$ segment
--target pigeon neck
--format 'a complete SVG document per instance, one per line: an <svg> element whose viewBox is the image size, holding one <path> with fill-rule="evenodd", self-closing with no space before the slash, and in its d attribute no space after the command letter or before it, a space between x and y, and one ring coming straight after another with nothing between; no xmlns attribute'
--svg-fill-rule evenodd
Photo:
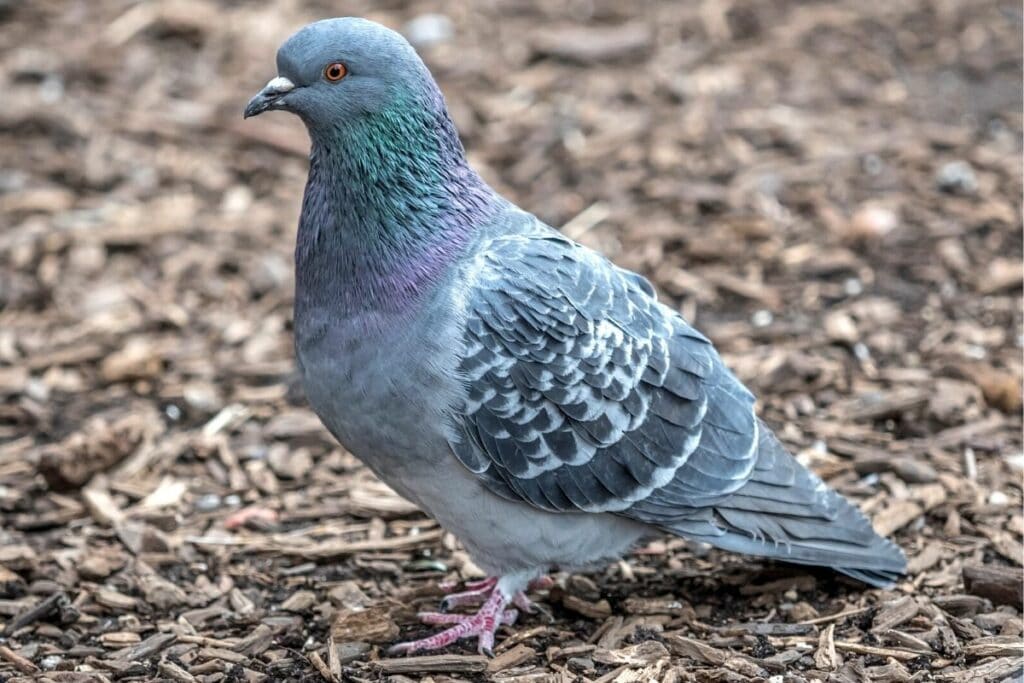
<svg viewBox="0 0 1024 683"><path fill-rule="evenodd" d="M401 102L384 111L330 130L310 130L313 144L296 250L297 280L297 306L330 305L341 313L401 312L431 293L442 280L449 267L470 242L475 230L496 207L495 194L469 166L439 91L413 101Z"/></svg>

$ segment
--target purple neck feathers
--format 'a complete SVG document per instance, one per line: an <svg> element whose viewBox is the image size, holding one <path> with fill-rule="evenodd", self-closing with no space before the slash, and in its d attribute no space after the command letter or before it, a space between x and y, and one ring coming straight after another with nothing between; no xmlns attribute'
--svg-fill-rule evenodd
<svg viewBox="0 0 1024 683"><path fill-rule="evenodd" d="M454 262L473 240L477 228L498 208L498 197L469 166L439 90L432 84L420 96L399 100L387 110L326 129L310 130L313 145L296 246L296 316L305 308L330 307L332 313L350 317L362 313L398 313L409 310L436 290Z"/></svg>

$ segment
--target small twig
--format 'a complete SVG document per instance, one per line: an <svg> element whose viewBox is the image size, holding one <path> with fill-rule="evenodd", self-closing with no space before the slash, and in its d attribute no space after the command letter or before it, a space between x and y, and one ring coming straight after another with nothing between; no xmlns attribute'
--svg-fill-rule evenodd
<svg viewBox="0 0 1024 683"><path fill-rule="evenodd" d="M335 679L328 666L317 652L315 650L309 654L308 658L311 663L325 680L334 683Z"/></svg>
<svg viewBox="0 0 1024 683"><path fill-rule="evenodd" d="M826 623L844 618L850 616L858 615L869 611L870 607L863 607L842 611L837 613L799 622L799 624L808 625L813 625Z"/></svg>
<svg viewBox="0 0 1024 683"><path fill-rule="evenodd" d="M141 661L159 652L173 644L178 638L177 634L173 633L157 633L138 644L113 653L108 659L121 662L132 662Z"/></svg>
<svg viewBox="0 0 1024 683"><path fill-rule="evenodd" d="M836 649L859 654L873 655L883 657L892 657L899 660L907 661L923 656L932 656L933 653L925 653L893 648L875 647L847 641L837 641L834 642Z"/></svg>
<svg viewBox="0 0 1024 683"><path fill-rule="evenodd" d="M16 653L6 646L0 646L0 658L9 662L16 668L23 673L28 674L38 673L40 670L38 666L28 659Z"/></svg>
<svg viewBox="0 0 1024 683"><path fill-rule="evenodd" d="M47 617L59 610L61 602L68 604L68 596L62 591L57 591L36 605L23 612L7 623L7 624L0 635L8 636L22 628Z"/></svg>
<svg viewBox="0 0 1024 683"><path fill-rule="evenodd" d="M480 655L458 655L443 654L433 655L382 659L371 663L374 668L386 675L435 672L450 673L472 673L483 672L487 667L488 659Z"/></svg>

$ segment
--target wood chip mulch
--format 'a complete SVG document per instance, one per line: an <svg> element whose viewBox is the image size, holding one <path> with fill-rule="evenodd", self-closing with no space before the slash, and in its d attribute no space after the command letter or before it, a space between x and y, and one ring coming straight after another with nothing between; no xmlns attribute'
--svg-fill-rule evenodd
<svg viewBox="0 0 1024 683"><path fill-rule="evenodd" d="M1022 636L1021 253L1021 14L1019 4L991 0L612 2L350 2L344 8L408 31L438 76L475 164L497 188L567 233L652 278L665 296L714 339L735 371L761 397L763 414L801 459L862 507L909 554L910 575L891 590L871 590L834 576L659 539L602 572L565 576L537 599L544 610L501 632L495 658L478 657L470 643L430 657L388 658L387 644L428 633L413 613L436 604L440 584L480 576L456 541L376 481L333 442L307 408L292 373L290 252L305 170L306 139L299 123L280 114L242 122L245 100L274 74L273 50L292 29L339 9L326 2L37 0L0 3L0 630L0 681L410 681L594 682L1017 681L1024 671Z"/></svg>

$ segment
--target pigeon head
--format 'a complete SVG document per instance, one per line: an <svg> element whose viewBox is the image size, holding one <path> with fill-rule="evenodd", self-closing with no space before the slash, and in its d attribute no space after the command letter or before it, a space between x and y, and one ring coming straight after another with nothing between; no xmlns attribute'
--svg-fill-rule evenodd
<svg viewBox="0 0 1024 683"><path fill-rule="evenodd" d="M314 157L334 166L331 170L338 182L360 175L376 183L406 185L413 174L421 191L432 191L431 183L452 181L451 175L472 175L458 170L465 165L464 151L437 84L412 46L398 33L369 20L348 17L323 20L305 26L285 41L277 53L278 75L250 100L243 115L247 118L272 110L288 111L300 117L310 134Z"/></svg>
<svg viewBox="0 0 1024 683"><path fill-rule="evenodd" d="M425 66L413 48L400 34L372 21L358 18L337 18L315 22L296 32L280 48L277 54L278 73L248 104L243 115L247 118L272 110L284 110L298 115L314 135L357 125L363 120L398 107L433 106L437 87Z"/></svg>

